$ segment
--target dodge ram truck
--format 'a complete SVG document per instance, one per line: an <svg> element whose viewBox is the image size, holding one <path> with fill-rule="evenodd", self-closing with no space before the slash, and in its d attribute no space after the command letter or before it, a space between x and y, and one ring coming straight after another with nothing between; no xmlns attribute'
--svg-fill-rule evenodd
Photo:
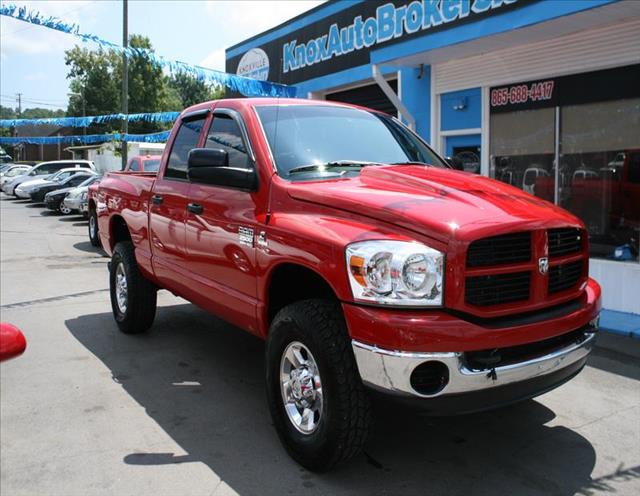
<svg viewBox="0 0 640 496"><path fill-rule="evenodd" d="M588 235L581 221L563 209L504 183L453 169L415 133L389 114L335 102L260 98L212 101L185 109L173 127L157 174L109 172L91 196L89 207L100 242L111 257L109 268L111 306L118 328L125 333L143 333L153 324L158 288L168 290L265 340L267 398L274 426L286 450L299 464L314 470L325 470L356 455L365 442L371 421L370 398L375 394L411 403L433 415L475 412L527 399L563 384L581 371L594 344L601 302L601 287L588 276Z"/></svg>

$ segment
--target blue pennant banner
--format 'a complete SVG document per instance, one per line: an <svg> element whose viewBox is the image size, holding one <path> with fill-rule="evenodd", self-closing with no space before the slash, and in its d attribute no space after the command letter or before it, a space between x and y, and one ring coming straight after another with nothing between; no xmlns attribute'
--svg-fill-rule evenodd
<svg viewBox="0 0 640 496"><path fill-rule="evenodd" d="M0 14L29 23L38 25L76 36L87 42L93 42L106 49L113 50L131 57L138 57L143 56L174 74L179 73L187 73L202 81L208 81L218 86L223 86L247 96L278 97L292 98L296 96L296 87L249 78L188 64L184 62L168 60L147 49L124 47L102 39L95 35L80 33L78 25L66 23L56 17L44 16L40 12L11 4L0 5Z"/></svg>
<svg viewBox="0 0 640 496"><path fill-rule="evenodd" d="M13 146L23 144L50 145L65 144L74 144L78 145L85 144L95 144L113 141L159 143L167 141L171 131L163 131L158 133L144 134L140 135L136 134L127 134L115 133L107 134L85 135L33 137L0 137L0 145L6 145Z"/></svg>
<svg viewBox="0 0 640 496"><path fill-rule="evenodd" d="M50 118L28 119L4 119L0 120L0 128L6 128L26 126L48 125L52 126L63 127L86 128L93 124L100 124L115 121L121 121L125 119L129 122L137 122L141 121L159 123L173 122L179 116L180 112L160 112L156 113L146 113L130 114L126 115L121 113L97 116L75 117Z"/></svg>

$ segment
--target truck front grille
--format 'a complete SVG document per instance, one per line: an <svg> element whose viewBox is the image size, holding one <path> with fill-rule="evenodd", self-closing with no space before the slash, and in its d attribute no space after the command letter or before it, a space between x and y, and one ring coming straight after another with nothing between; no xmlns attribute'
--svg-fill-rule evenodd
<svg viewBox="0 0 640 496"><path fill-rule="evenodd" d="M552 229L548 231L548 249L550 258L580 252L582 248L582 243L580 230L575 228L561 228L559 229Z"/></svg>
<svg viewBox="0 0 640 496"><path fill-rule="evenodd" d="M487 307L517 302L526 302L530 304L539 304L548 300L550 304L558 304L558 299L564 296L555 294L571 290L577 290L579 285L587 276L586 264L587 250L583 231L576 228L556 228L543 231L517 232L475 240L469 244L466 254L466 267L464 297L464 304L479 307ZM546 256L549 267L548 273L543 269Z"/></svg>
<svg viewBox="0 0 640 496"><path fill-rule="evenodd" d="M583 271L583 260L579 260L568 264L554 266L550 268L549 272L548 293L551 294L569 289L577 285L581 278Z"/></svg>
<svg viewBox="0 0 640 496"><path fill-rule="evenodd" d="M476 276L466 278L465 295L466 302L472 305L480 306L484 306L515 302L529 299L531 273L528 271L505 274Z"/></svg>
<svg viewBox="0 0 640 496"><path fill-rule="evenodd" d="M475 241L470 244L467 253L467 267L473 267L490 266L495 265L530 261L531 257L531 232L521 232L519 233L513 233L486 238Z"/></svg>

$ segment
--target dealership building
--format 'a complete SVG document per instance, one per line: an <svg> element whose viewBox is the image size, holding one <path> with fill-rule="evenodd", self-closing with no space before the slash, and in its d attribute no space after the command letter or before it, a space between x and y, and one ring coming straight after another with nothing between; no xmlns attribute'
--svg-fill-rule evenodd
<svg viewBox="0 0 640 496"><path fill-rule="evenodd" d="M468 172L485 175L511 184L567 208L583 220L589 230L591 245L590 274L603 285L603 302L613 319L640 313L640 259L637 251L640 231L640 0L394 0L390 1L329 1L272 29L226 49L226 71L296 86L299 97L340 101L366 106L398 116L443 155L458 158Z"/></svg>

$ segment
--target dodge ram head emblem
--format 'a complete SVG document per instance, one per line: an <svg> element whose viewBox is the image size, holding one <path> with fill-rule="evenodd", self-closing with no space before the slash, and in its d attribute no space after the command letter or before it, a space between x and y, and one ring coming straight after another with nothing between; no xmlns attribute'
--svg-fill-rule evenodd
<svg viewBox="0 0 640 496"><path fill-rule="evenodd" d="M549 264L548 259L547 257L542 257L538 259L539 270L540 274L544 275L548 272L549 268Z"/></svg>

